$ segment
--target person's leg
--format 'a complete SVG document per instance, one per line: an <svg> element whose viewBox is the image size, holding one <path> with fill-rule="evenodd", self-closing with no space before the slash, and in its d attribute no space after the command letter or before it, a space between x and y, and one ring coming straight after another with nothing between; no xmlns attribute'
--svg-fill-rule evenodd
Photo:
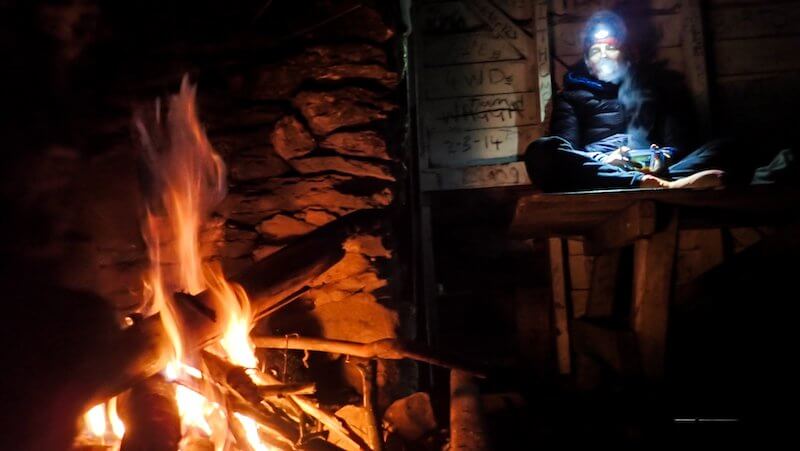
<svg viewBox="0 0 800 451"><path fill-rule="evenodd" d="M675 179L688 176L705 169L721 169L725 144L723 141L712 141L705 144L689 154L679 161L669 166L667 174L664 174L665 178Z"/></svg>
<svg viewBox="0 0 800 451"><path fill-rule="evenodd" d="M602 163L592 158L592 153L577 150L572 147L569 142L559 137L543 137L533 142L528 148L524 160L530 177L534 184L549 192L615 188L637 188L643 175L635 171L628 171L619 167Z"/></svg>
<svg viewBox="0 0 800 451"><path fill-rule="evenodd" d="M676 163L670 166L664 178L674 180L687 177L704 170L712 169L724 171L725 184L745 184L749 182L752 176L755 166L751 163L752 159L741 146L730 140L714 140L705 144Z"/></svg>

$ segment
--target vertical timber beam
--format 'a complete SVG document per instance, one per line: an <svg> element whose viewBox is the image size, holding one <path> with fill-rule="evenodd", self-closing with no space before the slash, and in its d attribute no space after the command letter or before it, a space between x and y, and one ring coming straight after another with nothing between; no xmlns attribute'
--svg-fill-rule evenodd
<svg viewBox="0 0 800 451"><path fill-rule="evenodd" d="M463 372L456 370L451 370L450 377L450 390L451 394L450 407L450 426L451 432L450 449L461 451L485 451L491 449L488 442L488 437L481 410L479 389L473 377Z"/></svg>
<svg viewBox="0 0 800 451"><path fill-rule="evenodd" d="M693 95L695 108L703 131L706 136L711 134L711 120L708 76L701 0L684 0L681 10L683 28L682 51L685 63L685 73Z"/></svg>
<svg viewBox="0 0 800 451"><path fill-rule="evenodd" d="M636 241L634 247L634 272L633 303L631 319L633 329L638 343L645 375L652 382L663 381L669 307L673 274L677 250L678 222L678 211L673 209L668 214L669 219L664 229L647 238L641 238Z"/></svg>
<svg viewBox="0 0 800 451"><path fill-rule="evenodd" d="M569 326L569 318L567 304L564 253L562 239L557 237L553 237L549 239L549 255L552 287L553 309L553 316L555 325L557 362L559 373L565 375L571 373L571 360Z"/></svg>

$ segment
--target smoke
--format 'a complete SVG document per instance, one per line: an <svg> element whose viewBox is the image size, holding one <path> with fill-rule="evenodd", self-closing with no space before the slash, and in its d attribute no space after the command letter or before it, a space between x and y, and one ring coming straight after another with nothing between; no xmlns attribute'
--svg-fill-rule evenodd
<svg viewBox="0 0 800 451"><path fill-rule="evenodd" d="M653 121L647 117L647 105L652 103L652 94L642 89L635 76L632 71L628 71L620 86L618 94L618 98L624 107L628 117L628 126L626 132L628 136L628 146L632 149L640 149L649 148L651 143L649 137L652 127Z"/></svg>

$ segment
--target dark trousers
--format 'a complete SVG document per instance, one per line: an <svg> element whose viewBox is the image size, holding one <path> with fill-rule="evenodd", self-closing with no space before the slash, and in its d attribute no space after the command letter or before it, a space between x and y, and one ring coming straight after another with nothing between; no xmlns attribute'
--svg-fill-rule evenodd
<svg viewBox="0 0 800 451"><path fill-rule="evenodd" d="M576 149L567 141L557 136L545 137L536 140L528 147L525 157L525 162L530 178L534 184L545 191L556 192L602 189L637 188L641 179L644 174L600 162L599 158L606 154L627 143L627 137L623 135L615 135L602 141L592 144L581 150ZM730 158L738 152L731 152L732 143L725 141L711 141L672 164L659 177L669 180L681 178L705 169L722 169L733 173L735 179L745 179L749 176Z"/></svg>

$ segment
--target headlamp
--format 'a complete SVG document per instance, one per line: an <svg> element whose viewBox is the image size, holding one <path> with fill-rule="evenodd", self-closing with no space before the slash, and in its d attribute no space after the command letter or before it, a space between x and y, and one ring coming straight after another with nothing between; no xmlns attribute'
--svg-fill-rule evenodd
<svg viewBox="0 0 800 451"><path fill-rule="evenodd" d="M608 29L606 28L601 28L594 33L594 38L595 40L599 40L607 38L610 34Z"/></svg>
<svg viewBox="0 0 800 451"><path fill-rule="evenodd" d="M610 11L599 11L591 16L587 22L582 33L583 47L584 52L588 52L589 48L593 45L599 43L611 44L620 47L624 45L627 35L627 31L623 20L617 15Z"/></svg>

